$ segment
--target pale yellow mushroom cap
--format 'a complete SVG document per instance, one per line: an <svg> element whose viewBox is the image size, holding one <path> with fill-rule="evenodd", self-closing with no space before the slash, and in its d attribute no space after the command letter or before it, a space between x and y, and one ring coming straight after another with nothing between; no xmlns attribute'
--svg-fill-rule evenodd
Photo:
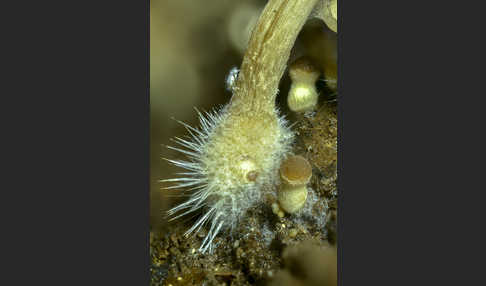
<svg viewBox="0 0 486 286"><path fill-rule="evenodd" d="M308 183L312 175L312 168L309 162L304 157L296 155L292 155L287 158L282 164L280 168L280 174L283 181L288 184L293 186L304 185Z"/></svg>
<svg viewBox="0 0 486 286"><path fill-rule="evenodd" d="M295 112L303 112L311 110L317 105L318 99L318 94L315 87L315 83L320 74L319 70L307 59L303 57L291 64L289 68L289 74L292 81L291 87L287 98L287 102L290 109Z"/></svg>
<svg viewBox="0 0 486 286"><path fill-rule="evenodd" d="M318 78L320 74L319 70L306 58L302 57L297 60L290 65L289 70L289 74L293 82L303 82L310 83L314 84Z"/></svg>
<svg viewBox="0 0 486 286"><path fill-rule="evenodd" d="M307 194L307 189L306 185L309 181L312 175L312 168L308 161L304 157L293 155L287 158L281 165L280 170L280 174L282 181L278 195L279 206L287 213L294 213L302 208L306 202Z"/></svg>

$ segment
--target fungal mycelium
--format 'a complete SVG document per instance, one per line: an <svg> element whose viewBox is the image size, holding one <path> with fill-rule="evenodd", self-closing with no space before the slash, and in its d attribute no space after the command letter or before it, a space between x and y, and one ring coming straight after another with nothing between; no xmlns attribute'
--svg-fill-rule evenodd
<svg viewBox="0 0 486 286"><path fill-rule="evenodd" d="M233 95L229 104L216 111L200 115L200 129L184 124L192 138L188 140L180 138L174 140L182 147L169 147L188 155L188 161L167 160L171 163L188 171L179 173L179 178L168 179L163 181L177 183L167 188L176 189L188 188L192 192L188 200L168 211L168 215L174 219L201 210L201 215L187 231L186 235L199 231L203 226L208 225L208 232L199 249L201 252L212 251L214 237L223 230L233 230L249 208L261 202L264 192L272 191L279 180L278 172L281 162L289 152L293 134L275 107L275 100L280 79L284 73L291 49L299 32L318 0L291 1L287 0L270 0L266 5L252 33L242 64L232 91Z"/></svg>

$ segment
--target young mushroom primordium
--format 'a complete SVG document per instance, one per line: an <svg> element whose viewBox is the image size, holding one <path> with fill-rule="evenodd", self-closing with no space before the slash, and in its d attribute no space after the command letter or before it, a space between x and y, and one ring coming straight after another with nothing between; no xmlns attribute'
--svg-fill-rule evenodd
<svg viewBox="0 0 486 286"><path fill-rule="evenodd" d="M308 161L303 156L291 155L284 160L280 168L281 185L278 194L278 201L281 208L286 212L291 214L296 212L304 206L307 198L307 185L312 175L312 168Z"/></svg>
<svg viewBox="0 0 486 286"><path fill-rule="evenodd" d="M304 58L300 58L290 65L289 70L289 74L292 81L287 100L289 109L295 112L305 112L314 109L317 105L318 99L318 95L315 84L320 75L319 71L308 59Z"/></svg>

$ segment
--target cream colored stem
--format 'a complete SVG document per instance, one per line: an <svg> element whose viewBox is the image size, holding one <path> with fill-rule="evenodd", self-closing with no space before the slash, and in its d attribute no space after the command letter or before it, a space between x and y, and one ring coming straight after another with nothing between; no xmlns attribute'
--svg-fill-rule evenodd
<svg viewBox="0 0 486 286"><path fill-rule="evenodd" d="M232 99L232 111L237 113L242 112L252 112L264 111L273 112L275 98L278 91L279 82L284 72L293 46L297 36L318 0L269 0L264 9L252 33L242 64Z"/></svg>

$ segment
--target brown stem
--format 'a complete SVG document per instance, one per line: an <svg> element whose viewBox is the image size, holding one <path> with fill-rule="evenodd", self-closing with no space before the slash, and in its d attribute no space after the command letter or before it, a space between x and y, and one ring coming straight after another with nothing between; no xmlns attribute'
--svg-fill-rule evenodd
<svg viewBox="0 0 486 286"><path fill-rule="evenodd" d="M235 112L245 112L274 111L275 98L277 94L279 82L284 72L293 46L297 36L318 0L269 0L264 9L251 35L239 74L232 100L232 110Z"/></svg>

